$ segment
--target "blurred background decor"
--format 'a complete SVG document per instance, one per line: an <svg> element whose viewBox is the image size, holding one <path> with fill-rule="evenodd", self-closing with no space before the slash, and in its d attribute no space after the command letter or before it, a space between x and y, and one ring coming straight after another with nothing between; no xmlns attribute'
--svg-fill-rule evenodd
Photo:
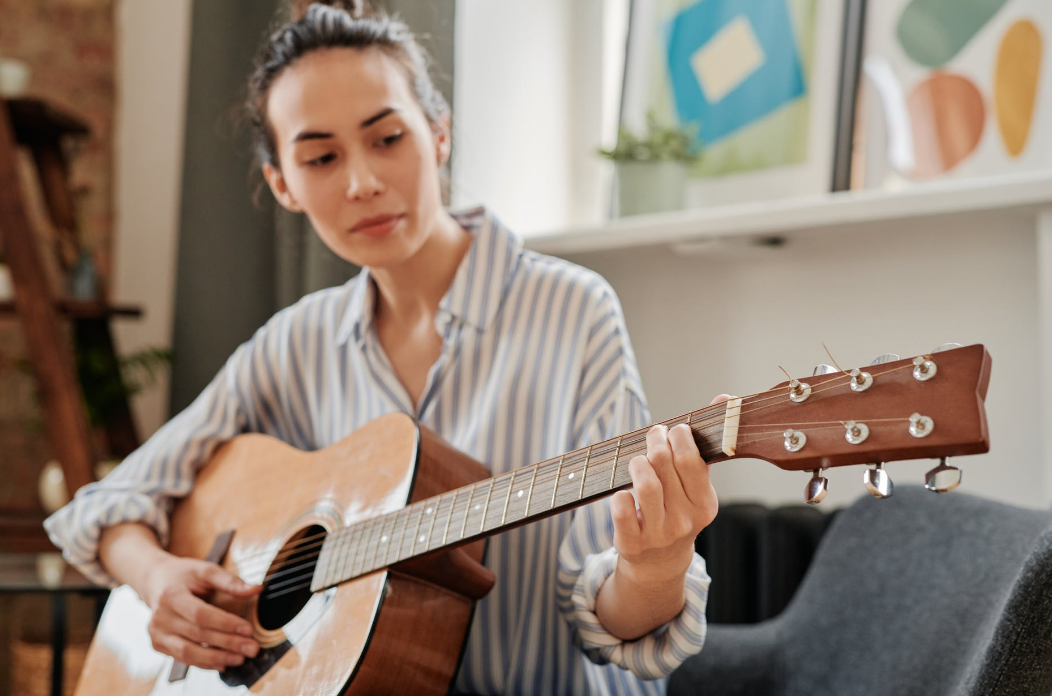
<svg viewBox="0 0 1052 696"><path fill-rule="evenodd" d="M617 216L627 216L646 213L677 210L682 207L688 168L701 159L701 145L692 132L697 129L662 125L652 113L647 116L645 131L640 136L625 127L620 127L615 148L608 150L600 149L599 154L614 162L616 190L615 200Z"/></svg>
<svg viewBox="0 0 1052 696"><path fill-rule="evenodd" d="M706 144L706 156L691 167L686 206L696 207L829 192L832 173L835 123L838 107L844 3L837 0L634 0L631 11L621 115L622 124L637 128L647 110L670 123L698 124L697 137Z"/></svg>
<svg viewBox="0 0 1052 696"><path fill-rule="evenodd" d="M964 3L947 0L892 0L867 3L862 85L859 101L852 188L897 188L932 179L954 179L1040 170L1052 166L1052 78L1048 65L1046 37L1052 25L1052 4L1046 0L994 0Z"/></svg>

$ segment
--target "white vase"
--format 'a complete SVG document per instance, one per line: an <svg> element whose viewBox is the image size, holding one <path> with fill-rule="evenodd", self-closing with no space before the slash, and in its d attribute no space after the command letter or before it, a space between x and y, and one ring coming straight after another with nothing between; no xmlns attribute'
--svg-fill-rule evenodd
<svg viewBox="0 0 1052 696"><path fill-rule="evenodd" d="M617 212L619 217L681 209L683 204L683 195L687 172L686 165L678 161L660 161L652 162L618 161L616 165L617 189Z"/></svg>
<svg viewBox="0 0 1052 696"><path fill-rule="evenodd" d="M5 302L12 301L14 296L13 285L11 278L10 271L7 265L0 264L0 302Z"/></svg>

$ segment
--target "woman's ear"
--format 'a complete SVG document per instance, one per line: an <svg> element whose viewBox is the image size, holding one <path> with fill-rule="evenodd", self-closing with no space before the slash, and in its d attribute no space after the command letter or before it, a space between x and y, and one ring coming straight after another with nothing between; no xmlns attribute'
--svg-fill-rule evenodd
<svg viewBox="0 0 1052 696"><path fill-rule="evenodd" d="M433 125L434 141L435 139L437 162L439 167L444 166L449 160L451 148L451 134L449 117L447 116L438 123Z"/></svg>
<svg viewBox="0 0 1052 696"><path fill-rule="evenodd" d="M269 163L262 165L262 172L273 195L280 205L291 212L302 212L302 208L295 200L289 191L281 171Z"/></svg>

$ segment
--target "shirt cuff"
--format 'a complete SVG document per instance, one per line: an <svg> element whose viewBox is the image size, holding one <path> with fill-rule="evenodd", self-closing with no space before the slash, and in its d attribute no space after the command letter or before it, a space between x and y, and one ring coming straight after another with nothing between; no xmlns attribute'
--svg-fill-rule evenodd
<svg viewBox="0 0 1052 696"><path fill-rule="evenodd" d="M685 589L686 603L680 614L666 624L635 640L625 641L614 636L603 627L595 613L596 599L601 585L615 570L618 552L611 548L587 558L572 592L573 618L577 626L581 647L592 661L600 664L613 663L643 679L657 679L667 676L688 657L700 651L704 643L707 628L705 610L710 579L703 559L696 553L686 574Z"/></svg>
<svg viewBox="0 0 1052 696"><path fill-rule="evenodd" d="M103 529L124 523L139 522L153 529L158 536L162 547L167 546L169 523L167 515L150 496L139 494L121 496L120 503L106 495L90 491L90 485L77 493L73 501L53 514L44 521L44 527L52 543L62 549L64 559L92 582L112 589L120 584L103 567L98 556L99 543Z"/></svg>

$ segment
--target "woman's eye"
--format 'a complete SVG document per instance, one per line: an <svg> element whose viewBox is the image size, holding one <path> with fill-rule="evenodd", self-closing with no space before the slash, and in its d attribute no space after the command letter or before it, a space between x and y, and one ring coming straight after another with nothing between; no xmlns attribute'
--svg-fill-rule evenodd
<svg viewBox="0 0 1052 696"><path fill-rule="evenodd" d="M331 153L326 154L306 162L307 166L320 166L326 164L334 159L334 155Z"/></svg>
<svg viewBox="0 0 1052 696"><path fill-rule="evenodd" d="M400 132L384 138L380 141L386 146L390 146L396 143L403 137L403 133Z"/></svg>

